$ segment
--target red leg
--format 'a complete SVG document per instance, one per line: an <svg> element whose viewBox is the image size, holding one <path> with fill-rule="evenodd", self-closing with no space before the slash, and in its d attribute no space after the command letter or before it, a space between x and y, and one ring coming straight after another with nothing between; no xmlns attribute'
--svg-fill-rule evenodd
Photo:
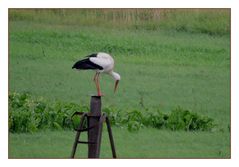
<svg viewBox="0 0 239 167"><path fill-rule="evenodd" d="M98 73L96 71L96 73L93 80L94 80L96 87L98 95L99 93L98 87L98 83L97 79Z"/></svg>
<svg viewBox="0 0 239 167"><path fill-rule="evenodd" d="M98 96L102 96L103 94L101 92L100 88L100 84L99 79L100 73L98 73L97 81L98 85Z"/></svg>
<svg viewBox="0 0 239 167"><path fill-rule="evenodd" d="M99 74L101 73L97 73L95 79L96 85L98 96L102 96L100 89L99 78Z"/></svg>
<svg viewBox="0 0 239 167"><path fill-rule="evenodd" d="M97 71L94 76L93 81L96 82Z"/></svg>

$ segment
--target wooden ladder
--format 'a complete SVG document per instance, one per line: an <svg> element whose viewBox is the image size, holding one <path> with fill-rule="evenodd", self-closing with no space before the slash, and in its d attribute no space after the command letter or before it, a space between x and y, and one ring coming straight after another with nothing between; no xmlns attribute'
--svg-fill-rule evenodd
<svg viewBox="0 0 239 167"><path fill-rule="evenodd" d="M102 132L103 123L106 122L111 147L113 158L116 158L116 154L114 142L111 128L109 119L105 113L99 115L95 115L91 113L93 112L85 113L87 112L75 112L72 116L72 118L77 115L81 116L80 122L78 127L76 128L74 128L76 132L75 140L73 146L71 156L71 158L74 158L78 144L88 144L88 158L99 158L100 153L100 149ZM80 136L81 132L88 132L88 141L80 141ZM83 128L84 122L85 121L87 121L87 128Z"/></svg>

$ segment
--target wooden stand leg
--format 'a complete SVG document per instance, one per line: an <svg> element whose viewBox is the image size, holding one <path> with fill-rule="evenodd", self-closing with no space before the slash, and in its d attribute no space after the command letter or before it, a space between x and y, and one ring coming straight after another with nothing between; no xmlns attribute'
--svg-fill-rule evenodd
<svg viewBox="0 0 239 167"><path fill-rule="evenodd" d="M106 122L112 152L113 158L116 158L116 154L114 142L111 128L109 119L105 113L101 114L101 96L92 96L91 99L90 108L90 112L86 113L84 113L81 118L79 126L76 130L77 131L74 142L71 155L71 158L74 158L78 144L88 144L88 158L99 158L100 156L100 151L101 141L102 135L103 123ZM89 132L88 133L88 141L80 141L80 133L85 131ZM86 117L87 117L87 128L83 128L83 124ZM82 113L79 112L75 112L79 115L83 114ZM74 113L73 116L75 115Z"/></svg>
<svg viewBox="0 0 239 167"><path fill-rule="evenodd" d="M113 158L116 158L116 153L114 143L112 132L110 124L110 122L107 116L106 115L106 120L107 128L109 136L111 146Z"/></svg>
<svg viewBox="0 0 239 167"><path fill-rule="evenodd" d="M81 131L77 131L75 138L75 139L72 150L71 157L72 158L74 158L77 146L78 142L80 138L80 135ZM83 115L81 118L80 123L78 128L79 130L83 128L83 123L85 119L86 115Z"/></svg>

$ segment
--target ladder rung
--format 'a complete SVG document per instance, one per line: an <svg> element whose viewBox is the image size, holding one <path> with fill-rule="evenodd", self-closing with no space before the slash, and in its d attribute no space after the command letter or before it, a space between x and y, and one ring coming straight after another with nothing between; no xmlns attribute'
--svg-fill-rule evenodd
<svg viewBox="0 0 239 167"><path fill-rule="evenodd" d="M82 141L78 141L78 143L85 144L97 144L94 142L90 142Z"/></svg>

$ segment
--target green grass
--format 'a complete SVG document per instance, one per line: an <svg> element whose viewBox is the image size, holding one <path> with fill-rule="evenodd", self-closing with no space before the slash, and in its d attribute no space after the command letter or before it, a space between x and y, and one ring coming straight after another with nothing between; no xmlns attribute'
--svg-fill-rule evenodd
<svg viewBox="0 0 239 167"><path fill-rule="evenodd" d="M156 9L10 9L9 12L10 19L16 21L26 21L32 22L54 24L62 25L85 26L95 26L95 25L109 29L116 28L116 29L147 30L157 30L161 29L181 31L197 33L205 33L213 35L221 35L230 34L230 8L218 9L160 9L154 8Z"/></svg>
<svg viewBox="0 0 239 167"><path fill-rule="evenodd" d="M227 132L230 127L230 38L228 33L217 34L209 33L194 33L198 31L178 31L173 28L149 30L145 28L129 28L121 29L98 26L90 24L69 24L65 22L60 22L61 15L48 15L48 19L53 20L57 17L58 21L49 22L39 19L34 20L25 18L19 19L12 17L9 23L9 91L28 92L37 97L42 97L50 102L57 100L88 105L90 96L96 93L95 86L92 80L94 72L90 71L75 71L71 69L74 62L93 52L102 51L112 53L116 62L115 70L121 74L122 79L117 93L113 95L113 80L108 76L102 75L101 83L102 91L105 95L103 99L103 106L112 106L123 110L148 108L157 109L167 113L178 106L213 118L219 126L218 131L213 133L205 132L190 133L182 132L159 131L154 129L148 130L143 130L138 133L130 133L125 130L114 128L115 137L119 142L117 146L120 157L206 157L230 157L230 136ZM70 132L43 132L34 134L10 134L10 157L67 157L70 150L74 134ZM56 138L63 138L66 142L58 145L66 145L69 151L57 146L50 150L44 151L44 147L39 147L47 141L52 144L55 143L46 137L51 135ZM34 142L38 139L42 144L33 144L33 150L41 150L42 154L30 154L27 147L18 143L29 143ZM153 145L148 145L151 136L157 137L155 141L166 140ZM124 138L132 138L126 146ZM152 152L148 151L154 147L159 149ZM103 157L108 157L110 152L106 153ZM63 149L58 152L53 149ZM161 152L161 148L165 149Z"/></svg>
<svg viewBox="0 0 239 167"><path fill-rule="evenodd" d="M124 108L140 108L139 104L142 99L145 106L149 108L160 108L166 111L170 110L178 105L216 118L225 125L229 124L230 102L230 41L227 36L219 37L213 37L202 34L195 34L168 32L162 31L157 32L145 31L126 31L114 30L105 32L105 29L85 28L80 28L72 31L71 28L50 26L46 25L44 29L34 27L38 25L26 27L26 23L18 23L13 22L10 26L10 90L20 92L27 91L37 96L42 96L51 100L71 101L83 104L88 104L90 94L95 94L95 86L92 80L94 73L90 71L73 71L71 68L74 62L88 54L97 51L112 52L116 60L116 65L115 70L121 74L122 78L117 94L113 95L113 81L109 76L102 75L101 85L103 93L107 96L103 98L105 107L111 105ZM108 48L114 48L112 51Z"/></svg>
<svg viewBox="0 0 239 167"><path fill-rule="evenodd" d="M205 132L185 132L181 131L177 132L164 131L150 128L142 129L136 133L129 132L125 129L113 128L113 134L115 142L116 152L118 158L230 158L230 133L226 132L215 133ZM69 131L45 131L43 132L28 134L23 133L21 134L10 134L9 153L9 158L69 158L71 154L71 151L75 136L75 132ZM101 149L100 158L112 158L112 155L106 127L104 127ZM87 158L87 145L80 144L77 148L76 158ZM82 134L81 139L83 142L87 138L86 134Z"/></svg>

